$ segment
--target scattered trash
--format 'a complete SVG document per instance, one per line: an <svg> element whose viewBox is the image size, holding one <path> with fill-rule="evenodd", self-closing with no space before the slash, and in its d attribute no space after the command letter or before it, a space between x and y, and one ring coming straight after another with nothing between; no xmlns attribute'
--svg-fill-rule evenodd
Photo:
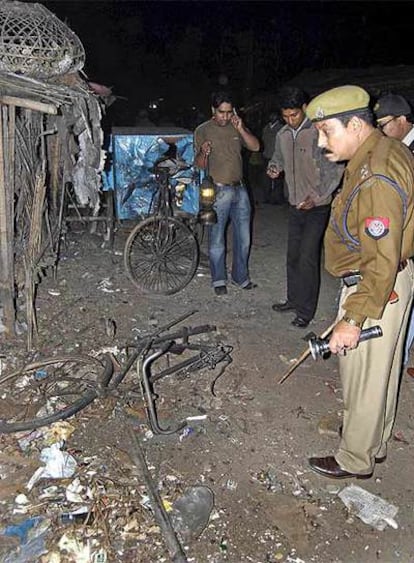
<svg viewBox="0 0 414 563"><path fill-rule="evenodd" d="M72 561L76 561L76 563L90 563L91 559L91 546L89 540L85 544L78 539L72 534L64 534L60 539L58 544L60 551L65 553L68 555L73 557Z"/></svg>
<svg viewBox="0 0 414 563"><path fill-rule="evenodd" d="M45 369L37 369L34 375L35 380L37 381L45 379L48 375L47 370Z"/></svg>
<svg viewBox="0 0 414 563"><path fill-rule="evenodd" d="M182 432L179 436L179 441L181 442L187 437L191 434L194 433L194 429L188 426L184 428Z"/></svg>
<svg viewBox="0 0 414 563"><path fill-rule="evenodd" d="M60 296L61 294L59 290L49 289L48 291L49 295L54 296Z"/></svg>
<svg viewBox="0 0 414 563"><path fill-rule="evenodd" d="M205 420L207 419L207 415L206 414L202 415L190 416L185 419L188 421L200 421Z"/></svg>
<svg viewBox="0 0 414 563"><path fill-rule="evenodd" d="M222 537L220 541L219 547L221 552L225 554L227 553L228 549L228 542L227 538L223 537Z"/></svg>
<svg viewBox="0 0 414 563"><path fill-rule="evenodd" d="M346 506L348 510L360 518L363 522L372 526L378 530L383 531L388 525L397 530L398 525L394 518L399 510L396 506L389 503L383 499L355 485L350 485L341 491L338 495Z"/></svg>
<svg viewBox="0 0 414 563"><path fill-rule="evenodd" d="M47 442L51 444L58 442L64 442L68 441L68 440L75 430L75 427L67 421L57 421L50 426L45 429L45 437Z"/></svg>
<svg viewBox="0 0 414 563"><path fill-rule="evenodd" d="M276 473L273 469L269 468L268 470L263 470L256 473L252 473L253 480L257 481L265 486L268 491L273 492L280 492L283 488L281 483L278 479Z"/></svg>
<svg viewBox="0 0 414 563"><path fill-rule="evenodd" d="M57 442L51 446L43 449L40 454L40 461L46 464L44 467L40 467L33 475L27 484L26 488L30 491L33 487L40 479L51 478L70 478L75 472L77 465L76 460L69 454L61 450L63 446L63 442Z"/></svg>
<svg viewBox="0 0 414 563"><path fill-rule="evenodd" d="M210 515L214 505L214 496L212 490L205 486L195 486L186 490L185 493L174 502L172 507L171 518L174 529L179 533L184 541L188 541L199 537L209 522Z"/></svg>
<svg viewBox="0 0 414 563"><path fill-rule="evenodd" d="M73 524L75 523L82 524L86 523L87 520L90 525L92 523L93 519L88 507L83 506L74 511L62 513L59 518L61 524Z"/></svg>
<svg viewBox="0 0 414 563"><path fill-rule="evenodd" d="M396 431L394 434L393 439L398 442L400 442L404 444L409 445L409 443L407 439L405 437L402 431Z"/></svg>
<svg viewBox="0 0 414 563"><path fill-rule="evenodd" d="M16 536L19 542L17 549L9 553L2 561L2 563L30 563L34 561L39 561L40 557L48 551L45 545L45 541L50 525L50 521L41 517L31 517L21 521L20 523L8 526L1 531L0 535L11 537Z"/></svg>
<svg viewBox="0 0 414 563"><path fill-rule="evenodd" d="M228 479L225 484L225 488L229 490L233 491L237 489L238 485L237 481L236 481L232 479Z"/></svg>

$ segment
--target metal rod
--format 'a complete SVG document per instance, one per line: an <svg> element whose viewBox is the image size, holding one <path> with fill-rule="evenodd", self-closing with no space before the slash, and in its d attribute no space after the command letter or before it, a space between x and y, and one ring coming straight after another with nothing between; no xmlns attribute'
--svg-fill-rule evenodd
<svg viewBox="0 0 414 563"><path fill-rule="evenodd" d="M128 421L123 410L123 418L129 438L129 454L132 461L140 470L146 486L148 495L149 496L154 517L161 531L164 541L173 563L187 563L187 558L179 542L174 529L167 513L164 508L163 504L158 491L155 486L146 462L144 453L137 435Z"/></svg>

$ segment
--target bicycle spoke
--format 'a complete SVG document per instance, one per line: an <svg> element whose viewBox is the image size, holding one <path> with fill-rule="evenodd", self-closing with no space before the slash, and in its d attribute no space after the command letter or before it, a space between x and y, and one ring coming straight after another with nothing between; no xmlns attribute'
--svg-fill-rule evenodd
<svg viewBox="0 0 414 563"><path fill-rule="evenodd" d="M138 225L130 235L125 248L124 257L125 265L130 278L139 288L151 293L171 294L180 290L193 278L198 262L198 245L190 230L180 221L171 217L152 217Z"/></svg>

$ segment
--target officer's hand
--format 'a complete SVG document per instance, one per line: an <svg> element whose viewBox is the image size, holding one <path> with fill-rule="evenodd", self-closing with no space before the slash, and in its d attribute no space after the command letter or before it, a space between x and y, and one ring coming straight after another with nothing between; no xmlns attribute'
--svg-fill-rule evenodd
<svg viewBox="0 0 414 563"><path fill-rule="evenodd" d="M346 351L356 348L358 344L361 331L360 327L353 326L342 320L335 325L329 343L330 351L334 354L345 355Z"/></svg>
<svg viewBox="0 0 414 563"><path fill-rule="evenodd" d="M315 207L315 203L311 196L307 196L303 201L299 203L296 207L298 209L304 210L308 210L314 207Z"/></svg>

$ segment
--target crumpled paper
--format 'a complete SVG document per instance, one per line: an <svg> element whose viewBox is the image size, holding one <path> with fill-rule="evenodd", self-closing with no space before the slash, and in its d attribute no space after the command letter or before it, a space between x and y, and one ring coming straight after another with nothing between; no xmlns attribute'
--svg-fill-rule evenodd
<svg viewBox="0 0 414 563"><path fill-rule="evenodd" d="M393 529L398 529L398 524L394 519L399 509L398 507L389 503L383 499L355 485L350 485L338 493L338 495L344 503L348 509L365 523L370 525L382 532L389 524Z"/></svg>
<svg viewBox="0 0 414 563"><path fill-rule="evenodd" d="M46 465L37 469L25 487L30 491L39 480L45 478L71 478L75 472L77 465L75 458L61 449L63 446L63 442L57 442L51 446L42 449L40 455L40 461Z"/></svg>

